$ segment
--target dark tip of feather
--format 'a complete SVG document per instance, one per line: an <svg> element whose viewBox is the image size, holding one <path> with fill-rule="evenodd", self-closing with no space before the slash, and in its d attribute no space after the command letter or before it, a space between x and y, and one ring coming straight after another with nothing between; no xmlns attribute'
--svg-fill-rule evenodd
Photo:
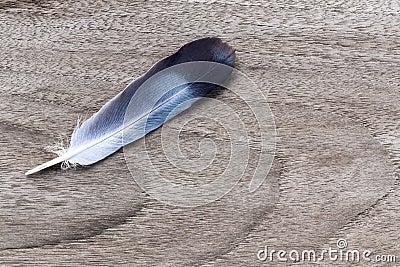
<svg viewBox="0 0 400 267"><path fill-rule="evenodd" d="M233 48L227 44L223 42L220 38L216 37L209 37L205 38L199 39L185 45L178 51L179 55L187 61L212 61L231 66L233 66L235 62L235 52Z"/></svg>

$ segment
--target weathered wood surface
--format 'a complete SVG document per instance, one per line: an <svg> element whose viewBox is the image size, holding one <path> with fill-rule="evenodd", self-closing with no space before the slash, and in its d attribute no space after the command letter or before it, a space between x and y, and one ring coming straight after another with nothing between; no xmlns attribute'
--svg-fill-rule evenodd
<svg viewBox="0 0 400 267"><path fill-rule="evenodd" d="M298 249L335 247L337 238L345 238L352 249L371 249L374 253L397 255L400 262L400 195L399 190L400 138L400 7L398 1L222 1L207 3L200 1L4 1L0 2L0 126L2 131L0 165L0 263L6 265L84 265L179 266L254 266L272 264L257 261L256 252L266 245L275 249ZM54 156L42 148L55 143L59 137L68 140L78 116L87 117L123 88L131 78L142 73L158 59L171 53L184 43L203 36L219 36L237 49L237 67L255 81L267 97L275 117L278 141L275 161L266 181L254 194L249 194L247 176L225 197L208 205L191 209L171 207L152 199L136 185L125 164L123 154L119 153L91 167L65 172L54 168L30 177L23 176L26 170ZM224 92L217 97L235 106L235 102ZM186 138L192 139L191 132L186 132ZM363 262L362 266L375 264ZM251 160L257 159L253 152Z"/></svg>

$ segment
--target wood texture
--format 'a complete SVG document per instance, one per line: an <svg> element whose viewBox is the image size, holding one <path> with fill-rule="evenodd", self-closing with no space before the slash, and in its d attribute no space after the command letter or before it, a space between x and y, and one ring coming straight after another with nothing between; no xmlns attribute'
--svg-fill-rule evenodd
<svg viewBox="0 0 400 267"><path fill-rule="evenodd" d="M208 2L198 1L16 1L0 1L0 126L2 131L0 165L0 263L6 266L17 265L73 266L79 265L178 266L245 266L286 265L278 262L259 262L256 253L266 245L275 249L298 249L335 247L338 238L345 238L352 249L370 249L376 254L396 255L400 262L400 195L399 191L400 141L400 4L396 1L229 1ZM56 143L61 139L67 142L78 117L88 117L123 88L134 77L141 74L159 59L172 53L184 43L204 36L218 36L237 49L237 67L255 82L266 96L274 114L277 131L277 151L272 169L262 186L253 194L248 193L249 172L229 194L208 205L192 209L168 206L153 199L137 186L130 174L121 151L93 166L64 172L55 167L30 177L23 176L27 169L54 157L43 148ZM252 114L226 91L215 97L238 109L251 123ZM217 126L206 123L184 133L184 141L196 140L206 131L212 131ZM217 173L229 159L222 159L209 173ZM256 162L258 149L256 145L252 150L250 162ZM158 131L149 146L156 152ZM380 265L372 262L361 262L359 266ZM174 172L166 166L163 170L168 174ZM310 265L300 261L299 266Z"/></svg>

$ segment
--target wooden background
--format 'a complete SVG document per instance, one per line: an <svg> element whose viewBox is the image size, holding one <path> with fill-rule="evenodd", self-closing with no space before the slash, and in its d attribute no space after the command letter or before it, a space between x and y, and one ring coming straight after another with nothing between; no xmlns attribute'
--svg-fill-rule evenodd
<svg viewBox="0 0 400 267"><path fill-rule="evenodd" d="M400 262L400 193L399 189L400 143L400 4L396 0L374 1L361 0L341 1L211 1L115 1L26 1L1 0L0 5L0 136L0 263L4 265L52 265L63 266L86 265L169 266L261 266L286 264L257 261L256 253L266 245L273 249L302 249L336 247L337 238L347 239L349 249L368 249L377 254L396 255ZM248 192L249 174L225 197L208 205L191 209L168 206L153 199L137 186L127 169L122 151L93 166L65 172L56 167L29 177L24 177L24 171L55 156L43 149L61 139L67 142L78 117L88 117L123 88L134 77L141 74L159 59L172 53L186 42L205 36L219 36L237 50L237 67L255 81L266 96L274 114L277 128L277 151L272 169L263 185L253 195ZM183 134L188 139L201 136L205 129L212 130L214 126L205 124ZM217 98L242 108L228 93L222 92ZM257 161L257 145L249 161ZM372 262L362 262L359 266L380 265Z"/></svg>

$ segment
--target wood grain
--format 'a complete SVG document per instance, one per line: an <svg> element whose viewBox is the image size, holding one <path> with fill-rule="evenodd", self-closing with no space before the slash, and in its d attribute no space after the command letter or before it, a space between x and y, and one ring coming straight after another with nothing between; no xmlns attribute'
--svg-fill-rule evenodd
<svg viewBox="0 0 400 267"><path fill-rule="evenodd" d="M5 266L37 265L50 266L100 265L155 266L244 266L287 265L281 262L262 262L257 259L257 251L266 245L275 249L298 249L335 247L337 239L344 238L352 249L370 249L376 254L396 255L400 262L400 199L399 188L400 144L400 7L397 1L219 1L88 1L7 1L0 1L0 127L2 131L0 165L0 263ZM62 172L56 167L30 177L23 176L27 169L54 157L43 148L68 139L78 118L86 118L117 93L133 78L141 74L159 59L172 53L184 43L204 36L218 36L237 49L237 67L256 83L265 95L274 114L277 131L276 156L270 173L260 188L251 195L248 190L251 172L247 173L231 192L213 203L195 208L178 208L155 201L135 183L120 152L90 167ZM206 131L218 130L214 124L199 124L194 131L184 131L183 139L190 149ZM241 113L245 121L255 121L250 111L225 90L215 97L229 104ZM223 157L208 173L217 175L229 160ZM254 167L259 149L256 142L250 153L250 169ZM150 149L158 152L157 131L150 136ZM160 158L156 158L167 176L175 172ZM360 262L359 266L380 265L374 262ZM298 262L300 266L309 266L307 262Z"/></svg>

